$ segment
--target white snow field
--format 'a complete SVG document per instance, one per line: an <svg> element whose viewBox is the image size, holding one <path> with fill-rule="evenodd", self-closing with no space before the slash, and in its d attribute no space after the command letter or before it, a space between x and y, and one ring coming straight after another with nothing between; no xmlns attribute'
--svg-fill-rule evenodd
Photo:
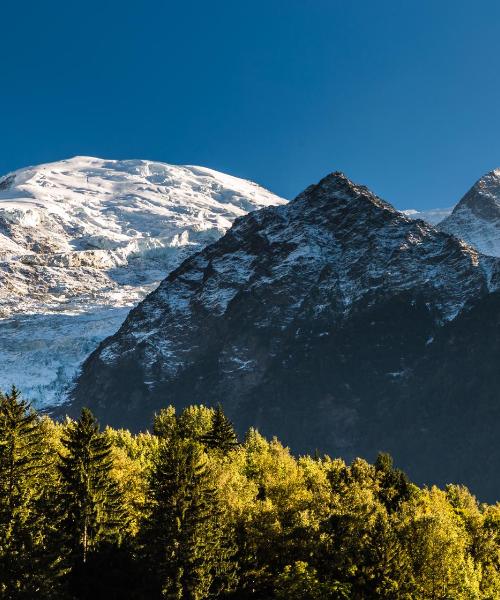
<svg viewBox="0 0 500 600"><path fill-rule="evenodd" d="M430 209L421 211L413 209L407 209L400 211L406 216L413 219L421 219L432 225L436 225L451 214L453 207L448 208L442 208Z"/></svg>
<svg viewBox="0 0 500 600"><path fill-rule="evenodd" d="M265 206L282 204L286 201L253 183L206 168L191 166L176 166L144 160L106 160L89 157L77 157L67 160L21 169L0 178L0 390L14 384L39 407L54 406L64 401L69 387L83 360L106 337L116 332L132 306L136 304L185 258L223 235L235 218Z"/></svg>

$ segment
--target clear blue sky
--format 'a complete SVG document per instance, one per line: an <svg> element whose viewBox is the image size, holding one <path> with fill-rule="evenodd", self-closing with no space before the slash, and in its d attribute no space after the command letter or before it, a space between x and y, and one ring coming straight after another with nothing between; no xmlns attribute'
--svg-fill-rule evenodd
<svg viewBox="0 0 500 600"><path fill-rule="evenodd" d="M339 169L399 207L451 206L481 174L500 165L500 2L496 0L178 0L74 0L5 0L2 4L0 111L0 174L24 166L82 154L113 158L145 158L180 164L200 164L254 180L289 198L328 172Z"/></svg>

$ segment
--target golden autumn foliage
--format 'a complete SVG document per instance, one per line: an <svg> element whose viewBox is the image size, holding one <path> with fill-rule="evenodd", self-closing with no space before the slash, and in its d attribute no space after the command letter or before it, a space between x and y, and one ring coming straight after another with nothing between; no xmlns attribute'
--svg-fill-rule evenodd
<svg viewBox="0 0 500 600"><path fill-rule="evenodd" d="M171 406L156 416L152 432L134 433L107 428L102 432L111 448L112 467L109 475L120 489L123 507L127 517L125 531L116 546L97 549L93 558L98 566L84 572L85 577L97 579L93 589L104 589L102 597L139 598L167 597L175 587L178 598L297 599L340 599L483 600L500 598L500 505L481 504L464 486L450 485L445 489L417 487L382 454L374 465L359 458L350 463L328 457L295 456L276 439L268 440L251 428L238 446L217 445L212 435L212 448L203 446L213 419L214 409L193 405L178 415ZM44 510L46 515L57 514L50 503L57 500L59 480L57 466L64 449L61 443L72 421L57 423L44 416L38 420L43 442L44 469L43 490L33 495L38 505L23 504L23 510ZM1 583L6 578L13 533L5 502L0 497L0 590L10 590L10 597L22 597L21 584ZM57 522L46 518L36 522L40 529L33 539L57 565ZM66 575L53 570L45 576L55 578L40 587L40 598L84 598L64 584ZM174 548L167 538L175 528L177 538L190 545L190 553L177 552L175 578L169 570L169 559L157 545ZM176 484L169 474L175 468L167 461L183 461L183 451L196 452L191 475L176 472ZM9 437L8 427L0 423L0 462ZM162 510L162 501L169 511L182 507L176 526ZM204 581L194 578L183 580L192 567ZM153 511L162 530L156 531L149 519ZM196 535L178 529L185 521ZM148 536L154 536L156 547L148 548ZM192 503L197 493L204 493L203 501ZM158 565L144 560L157 555ZM42 485L38 475L33 479L34 485ZM119 590L120 595L110 596L110 589ZM152 488L163 478L162 488ZM151 512L152 493L156 504ZM189 477L199 477L199 484Z"/></svg>

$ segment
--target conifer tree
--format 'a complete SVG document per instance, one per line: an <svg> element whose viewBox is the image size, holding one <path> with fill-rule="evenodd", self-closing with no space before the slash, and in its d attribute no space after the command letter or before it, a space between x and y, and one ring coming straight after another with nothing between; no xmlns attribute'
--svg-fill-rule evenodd
<svg viewBox="0 0 500 600"><path fill-rule="evenodd" d="M111 455L111 444L104 433L100 433L98 424L90 410L84 408L78 421L70 423L62 440L62 444L66 452L60 455L58 468L60 475L61 494L60 499L62 516L61 521L62 543L65 561L71 577L85 577L85 565L91 553L97 550L100 544L118 542L126 524L126 515L124 511L121 493L111 474L113 465Z"/></svg>
<svg viewBox="0 0 500 600"><path fill-rule="evenodd" d="M377 473L380 485L379 497L389 512L394 512L402 502L409 499L412 493L413 487L407 475L401 470L394 467L391 455L387 453L380 452L377 458L374 466Z"/></svg>
<svg viewBox="0 0 500 600"><path fill-rule="evenodd" d="M207 458L200 444L192 440L179 439L161 444L150 479L149 488L149 512L143 532L144 552L147 563L153 568L158 589L163 597L178 600L200 600L208 596L213 597L227 587L232 575L231 559L234 552L230 539L221 519L222 514L207 462Z"/></svg>
<svg viewBox="0 0 500 600"><path fill-rule="evenodd" d="M213 414L211 428L202 439L202 440L206 447L210 449L219 449L225 454L237 447L239 445L236 433L233 425L223 412L222 406L219 403Z"/></svg>
<svg viewBox="0 0 500 600"><path fill-rule="evenodd" d="M29 403L21 399L19 391L13 386L11 392L5 395L0 393L0 574L0 598L28 598L40 591L43 586L44 572L39 568L43 550L44 524L43 515L40 510L40 502L43 491L42 479L43 465L42 435L39 418L31 408Z"/></svg>

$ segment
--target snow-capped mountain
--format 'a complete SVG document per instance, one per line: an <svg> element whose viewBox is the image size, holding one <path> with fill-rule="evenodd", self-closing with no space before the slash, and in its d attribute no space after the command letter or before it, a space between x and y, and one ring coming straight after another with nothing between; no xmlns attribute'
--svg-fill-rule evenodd
<svg viewBox="0 0 500 600"><path fill-rule="evenodd" d="M190 254L219 238L236 218L250 211L285 201L253 183L201 167L172 165L142 160L106 160L89 157L76 157L68 160L22 169L0 178L0 389L15 384L39 405L50 405L61 401L65 390L83 360L102 339L116 331L132 306L156 286L162 278Z"/></svg>
<svg viewBox="0 0 500 600"><path fill-rule="evenodd" d="M483 254L500 257L500 169L495 169L479 179L454 208L442 209L431 209L422 211L410 209L401 211L407 216L413 219L421 219L435 226L439 229L464 240Z"/></svg>
<svg viewBox="0 0 500 600"><path fill-rule="evenodd" d="M441 408L439 403L420 414L419 401L408 401L406 383L452 324L499 288L500 259L481 255L469 245L419 220L411 220L365 188L353 183L337 172L308 189L287 205L266 208L236 220L224 237L185 261L131 312L118 332L104 341L85 363L73 395L73 411L88 403L104 422L140 428L148 426L153 412L165 404L215 403L220 401L241 430L251 425L281 437L298 452L320 449L349 457L359 454L372 457L377 449L401 449L406 439L416 440L423 434L412 430L416 422L422 431L429 427L424 415ZM412 474L418 472L418 455L412 445L407 464ZM422 390L425 381L415 381L411 389ZM448 380L445 392L453 387Z"/></svg>
<svg viewBox="0 0 500 600"><path fill-rule="evenodd" d="M495 169L481 178L466 194L455 207L450 215L438 224L439 229L463 239L486 255L500 256L500 169Z"/></svg>
<svg viewBox="0 0 500 600"><path fill-rule="evenodd" d="M432 225L436 225L451 214L454 208L435 208L437 209L419 210L411 209L407 209L400 211L408 217L414 219L420 219L425 221Z"/></svg>

